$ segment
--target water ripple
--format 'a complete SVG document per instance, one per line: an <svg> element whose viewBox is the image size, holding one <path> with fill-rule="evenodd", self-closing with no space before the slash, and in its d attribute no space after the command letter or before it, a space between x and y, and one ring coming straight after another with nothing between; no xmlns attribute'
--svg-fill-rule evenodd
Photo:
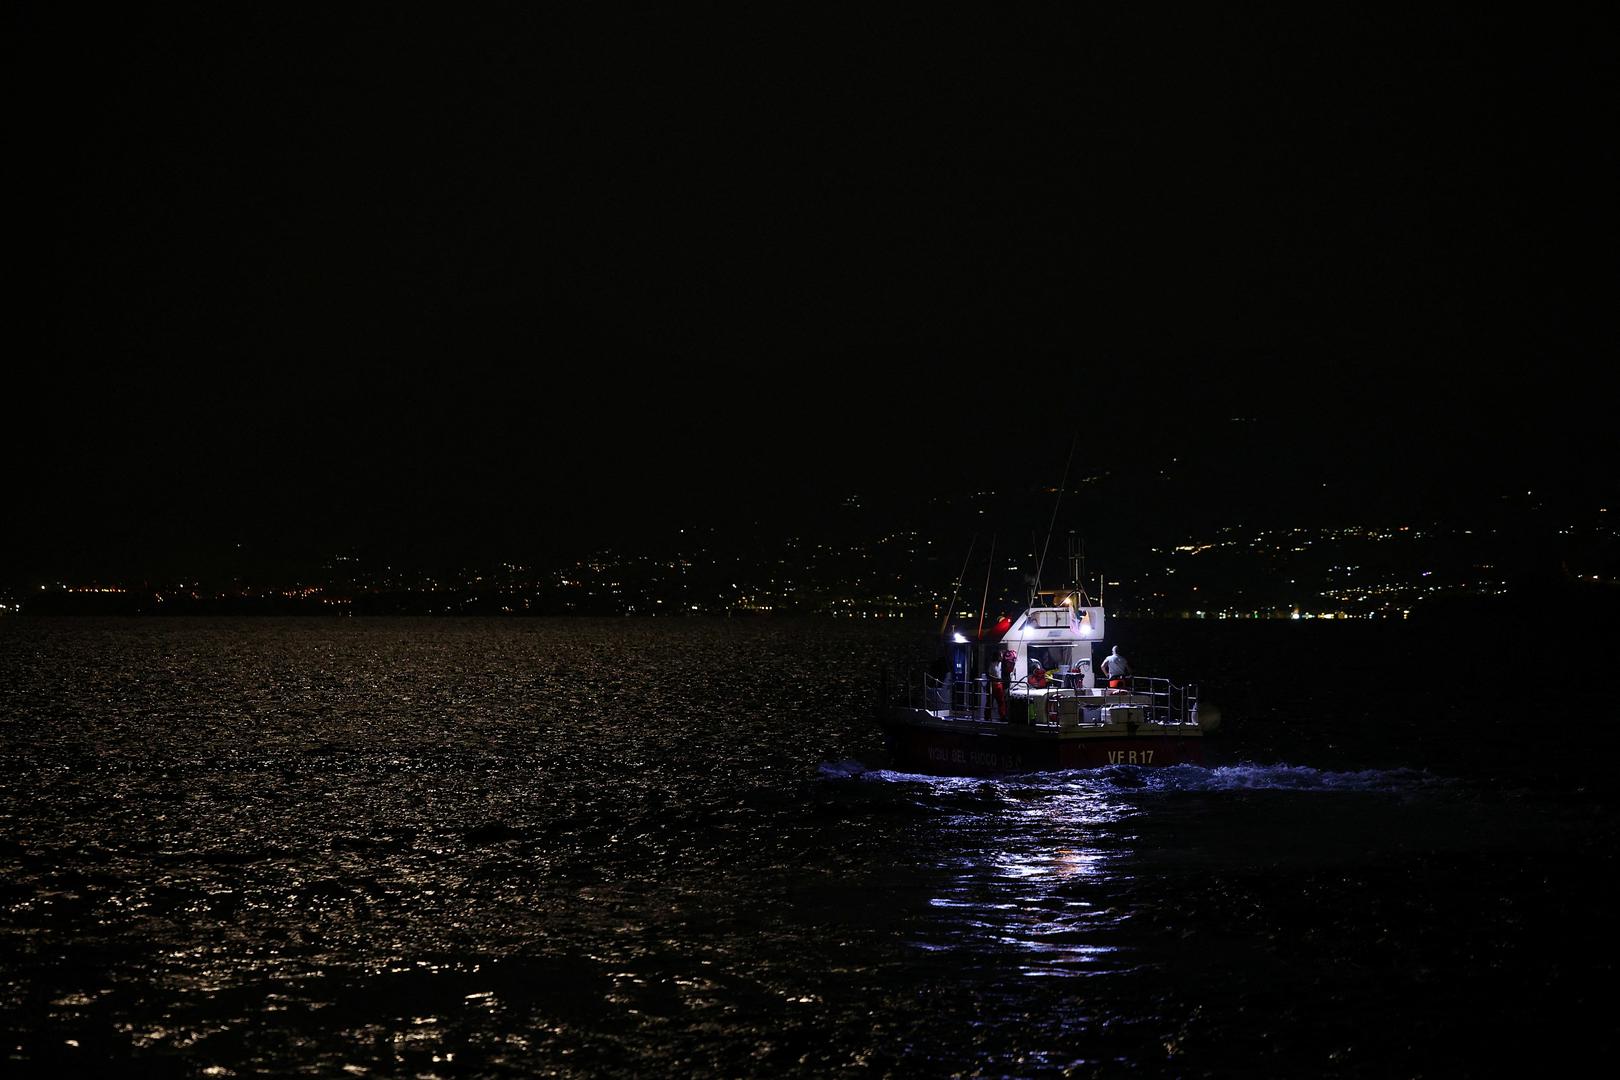
<svg viewBox="0 0 1620 1080"><path fill-rule="evenodd" d="M962 779L872 769L880 746L869 712L871 657L908 646L893 630L842 624L370 620L176 621L7 620L0 634L0 1020L13 1071L514 1076L1151 1073L1236 1073L1270 1053L1307 1075L1353 1042L1373 1067L1404 1061L1400 1043L1368 1046L1366 1018L1388 1016L1390 985L1411 986L1408 1007L1446 990L1492 1016L1489 993L1529 987L1553 1001L1573 980L1537 966L1545 954L1570 957L1562 971L1589 974L1558 928L1583 926L1584 868L1613 869L1608 820L1590 800L1557 802L1413 769L1243 764Z"/></svg>

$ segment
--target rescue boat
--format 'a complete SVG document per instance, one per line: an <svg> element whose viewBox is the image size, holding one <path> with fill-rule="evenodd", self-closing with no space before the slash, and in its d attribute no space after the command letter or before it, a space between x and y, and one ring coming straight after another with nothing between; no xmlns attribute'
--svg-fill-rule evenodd
<svg viewBox="0 0 1620 1080"><path fill-rule="evenodd" d="M970 637L955 629L947 635L943 655L932 670L909 669L895 687L885 680L881 721L892 766L898 770L949 775L986 775L1131 765L1153 767L1202 762L1205 725L1200 724L1198 688L1155 677L1100 678L1094 669L1093 648L1105 642L1106 612L1078 589L1039 591L1017 620L1005 620Z"/></svg>

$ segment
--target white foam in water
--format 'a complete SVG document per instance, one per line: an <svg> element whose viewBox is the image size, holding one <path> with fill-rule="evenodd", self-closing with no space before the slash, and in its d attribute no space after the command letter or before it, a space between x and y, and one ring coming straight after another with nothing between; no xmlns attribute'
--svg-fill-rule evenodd
<svg viewBox="0 0 1620 1080"><path fill-rule="evenodd" d="M1403 768L1336 771L1286 764L1263 765L1250 763L1214 767L1191 765L1160 767L1125 766L990 778L937 776L867 768L858 762L822 763L820 773L827 779L858 778L876 782L917 783L948 791L993 784L1027 789L1168 792L1205 792L1262 790L1312 792L1409 792L1447 785L1454 781L1420 770Z"/></svg>
<svg viewBox="0 0 1620 1080"><path fill-rule="evenodd" d="M817 769L822 777L828 779L848 779L858 777L871 771L867 766L858 760L848 759L834 762L822 762Z"/></svg>
<svg viewBox="0 0 1620 1080"><path fill-rule="evenodd" d="M1143 788L1158 791L1213 791L1256 790L1345 792L1350 791L1385 792L1411 791L1448 783L1445 779L1420 770L1408 769L1336 771L1284 764L1265 765L1247 763L1217 767L1182 765L1156 769L1120 765L1102 772L1100 779L1116 787ZM1079 779L1079 774L1067 773L1071 782Z"/></svg>

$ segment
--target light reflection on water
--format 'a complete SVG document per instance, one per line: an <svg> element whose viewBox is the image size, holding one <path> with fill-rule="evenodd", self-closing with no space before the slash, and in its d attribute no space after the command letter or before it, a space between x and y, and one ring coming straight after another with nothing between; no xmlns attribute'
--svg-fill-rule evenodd
<svg viewBox="0 0 1620 1080"><path fill-rule="evenodd" d="M1455 782L1411 769L1338 772L1284 764L1187 765L1156 769L1136 766L988 779L932 776L877 770L862 779L887 786L917 803L945 811L930 845L942 876L928 904L934 918L911 939L915 949L951 956L966 967L1012 963L1021 975L1047 977L1111 975L1162 964L1162 957L1145 956L1130 926L1135 891L1142 878L1160 875L1167 855L1162 842L1149 849L1137 825L1185 814L1185 802L1215 795L1404 798L1453 790Z"/></svg>
<svg viewBox="0 0 1620 1080"><path fill-rule="evenodd" d="M936 864L945 873L929 905L936 918L914 941L915 946L932 953L957 953L964 964L1000 962L1000 955L1010 952L1017 971L1026 976L1095 975L1118 969L1125 960L1112 934L1123 917L1106 899L1110 881L1129 867L1130 849L1117 827L1133 813L1132 808L1093 776L1027 777L996 780L933 777L874 772L875 781L895 783L946 803L967 802L971 808L953 813L940 822L935 849L945 854Z"/></svg>

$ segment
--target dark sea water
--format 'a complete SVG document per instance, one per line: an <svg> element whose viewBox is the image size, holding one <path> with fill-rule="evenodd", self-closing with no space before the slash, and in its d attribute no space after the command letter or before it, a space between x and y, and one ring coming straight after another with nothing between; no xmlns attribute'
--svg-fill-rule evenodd
<svg viewBox="0 0 1620 1080"><path fill-rule="evenodd" d="M1225 718L1206 766L939 780L884 771L868 711L879 659L921 655L905 624L761 621L0 619L0 1035L8 1073L187 1076L1487 1076L1614 1060L1616 717L1607 647L1584 633L1530 643L1489 626L1109 622L1139 672L1200 679Z"/></svg>

